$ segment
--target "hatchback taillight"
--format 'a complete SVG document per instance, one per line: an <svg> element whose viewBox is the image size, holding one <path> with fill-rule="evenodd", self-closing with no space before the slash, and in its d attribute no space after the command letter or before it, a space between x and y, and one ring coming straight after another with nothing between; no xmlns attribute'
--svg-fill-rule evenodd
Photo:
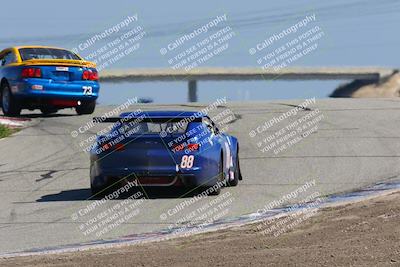
<svg viewBox="0 0 400 267"><path fill-rule="evenodd" d="M82 79L84 80L88 80L97 81L98 79L98 73L99 72L90 70L86 70L84 71L83 71L82 75Z"/></svg>
<svg viewBox="0 0 400 267"><path fill-rule="evenodd" d="M41 69L39 68L24 68L21 74L22 78L41 78Z"/></svg>

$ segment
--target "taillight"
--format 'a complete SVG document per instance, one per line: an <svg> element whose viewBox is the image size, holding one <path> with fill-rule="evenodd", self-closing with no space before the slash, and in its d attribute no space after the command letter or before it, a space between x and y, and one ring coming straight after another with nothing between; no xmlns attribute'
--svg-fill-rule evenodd
<svg viewBox="0 0 400 267"><path fill-rule="evenodd" d="M84 80L89 80L90 72L88 71L83 71L82 78Z"/></svg>
<svg viewBox="0 0 400 267"><path fill-rule="evenodd" d="M98 79L98 72L96 71L89 70L85 70L84 72L83 70L82 79L84 80L88 80L97 81Z"/></svg>
<svg viewBox="0 0 400 267"><path fill-rule="evenodd" d="M185 148L184 144L181 144L174 146L173 149L174 152L179 151L180 151L184 150L184 146Z"/></svg>
<svg viewBox="0 0 400 267"><path fill-rule="evenodd" d="M124 151L125 149L125 145L121 143L118 143L113 146L112 145L111 143L106 143L102 145L103 152L104 151L108 151L106 150L114 149L116 151Z"/></svg>
<svg viewBox="0 0 400 267"><path fill-rule="evenodd" d="M91 73L92 77L91 75L90 80L95 80L95 81L99 79L98 72L96 71L92 71Z"/></svg>
<svg viewBox="0 0 400 267"><path fill-rule="evenodd" d="M121 151L125 150L125 145L120 143L117 143L115 146L115 150L117 151Z"/></svg>
<svg viewBox="0 0 400 267"><path fill-rule="evenodd" d="M200 145L196 143L197 144L189 144L187 145L187 149L190 151L195 151L199 150Z"/></svg>
<svg viewBox="0 0 400 267"><path fill-rule="evenodd" d="M186 150L191 151L195 151L199 150L200 146L200 144L194 143L189 143L191 144L187 144L186 149ZM181 144L174 146L172 150L173 150L173 152L181 151L185 150L185 144Z"/></svg>
<svg viewBox="0 0 400 267"><path fill-rule="evenodd" d="M21 74L22 78L40 78L42 76L41 73L41 69L39 68L24 68Z"/></svg>
<svg viewBox="0 0 400 267"><path fill-rule="evenodd" d="M102 146L103 151L109 150L108 149L112 146L110 145L107 143L103 145Z"/></svg>

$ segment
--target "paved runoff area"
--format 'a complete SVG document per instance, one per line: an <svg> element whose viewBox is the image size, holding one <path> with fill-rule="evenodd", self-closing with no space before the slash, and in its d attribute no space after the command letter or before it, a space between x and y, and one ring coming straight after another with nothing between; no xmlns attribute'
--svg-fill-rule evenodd
<svg viewBox="0 0 400 267"><path fill-rule="evenodd" d="M22 115L38 122L0 142L0 254L73 244L103 239L117 238L133 234L152 232L188 224L195 219L201 220L234 218L241 215L259 212L285 204L298 202L308 197L350 191L382 181L391 181L399 179L400 135L400 101L396 99L313 99L242 103L225 101L217 107L209 106L210 116L215 118L226 132L238 137L240 144L240 160L243 179L237 187L224 187L220 196L198 197L167 189L151 194L148 198L126 201L127 197L100 202L91 199L89 177L89 155L84 151L96 131L103 129L105 125L91 125L92 116L101 116L117 108L113 106L99 106L94 115L78 116L71 110L62 111L53 116L43 117L37 112L26 112ZM199 110L207 108L207 104L197 104L177 105L134 104L120 111L147 110Z"/></svg>

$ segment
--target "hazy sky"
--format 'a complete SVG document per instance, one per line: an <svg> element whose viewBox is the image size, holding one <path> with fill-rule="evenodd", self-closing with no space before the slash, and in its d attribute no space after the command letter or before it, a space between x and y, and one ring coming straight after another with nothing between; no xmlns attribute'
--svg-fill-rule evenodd
<svg viewBox="0 0 400 267"><path fill-rule="evenodd" d="M70 48L76 47L80 42L118 23L127 16L137 14L139 18L137 24L143 27L147 34L139 50L114 64L109 68L150 67L168 67L168 61L160 54L159 49L186 32L206 23L216 15L227 14L227 24L236 32L236 37L231 40L228 50L206 62L205 66L257 66L255 58L249 55L248 49L268 36L288 27L307 14L316 13L316 24L322 28L325 34L319 45L318 50L296 62L294 66L398 66L398 47L400 39L398 32L400 21L400 2L391 0L371 1L346 0L332 1L228 1L79 1L74 0L66 1L43 0L39 1L5 1L2 5L0 36L0 47L27 44L55 45ZM229 93L233 100L265 98L297 98L310 95L323 98L338 83L332 82L288 83L290 82L266 83L223 83L205 83L199 94L205 101L217 97L215 86L222 92ZM113 103L121 101L134 89L137 96L149 96L160 102L175 102L184 101L186 97L185 83L143 84L145 83L130 85L112 85L104 84L101 100L105 103ZM178 96L164 95L165 90L177 92ZM114 90L121 90L119 95L114 94Z"/></svg>

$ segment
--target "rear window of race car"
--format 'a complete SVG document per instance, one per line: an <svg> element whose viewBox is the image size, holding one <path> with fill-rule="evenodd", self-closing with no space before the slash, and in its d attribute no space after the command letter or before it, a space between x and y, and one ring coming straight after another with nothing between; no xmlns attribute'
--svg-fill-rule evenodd
<svg viewBox="0 0 400 267"><path fill-rule="evenodd" d="M189 122L140 122L138 123L124 123L118 127L118 131L122 134L128 133L130 134L159 134L165 132L168 134L180 134L185 133Z"/></svg>
<svg viewBox="0 0 400 267"><path fill-rule="evenodd" d="M81 58L72 52L67 50L62 49L46 48L20 48L19 52L23 61L27 60L36 59L66 59L77 60L81 60Z"/></svg>

